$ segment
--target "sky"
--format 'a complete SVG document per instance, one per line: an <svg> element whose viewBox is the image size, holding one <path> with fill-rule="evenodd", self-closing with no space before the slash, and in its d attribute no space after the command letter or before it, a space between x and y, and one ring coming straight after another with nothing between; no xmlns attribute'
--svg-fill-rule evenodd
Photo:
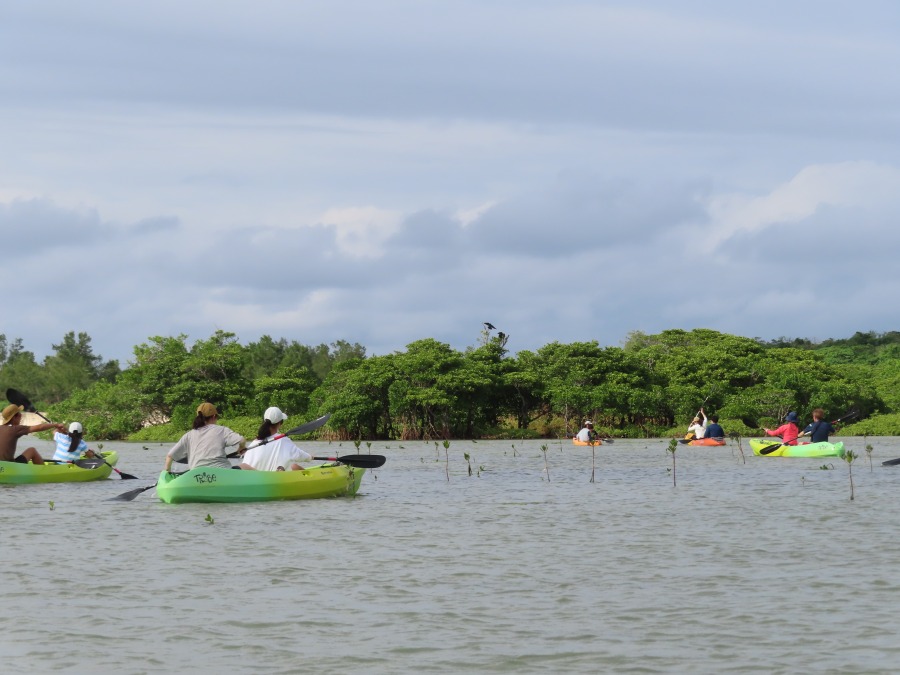
<svg viewBox="0 0 900 675"><path fill-rule="evenodd" d="M508 335L512 354L554 342L595 341L620 347L633 331L706 328L749 337L846 338L858 331L898 331L900 223L900 4L892 0L715 2L711 0L327 0L206 0L123 3L112 0L0 2L0 268L6 290L0 332L42 358L70 331L88 333L95 354L127 364L135 347L153 336L188 335L188 345L225 329L246 345L265 335L311 345L345 340L362 344L370 355L402 351L413 341L432 337L461 350L477 344L485 320Z"/></svg>

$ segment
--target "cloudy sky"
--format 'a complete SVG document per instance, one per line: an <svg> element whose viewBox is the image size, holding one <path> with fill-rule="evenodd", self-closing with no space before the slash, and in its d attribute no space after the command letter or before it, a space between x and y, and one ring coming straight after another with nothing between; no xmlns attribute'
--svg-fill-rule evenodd
<svg viewBox="0 0 900 675"><path fill-rule="evenodd" d="M620 346L630 332L703 327L751 337L847 338L858 330L898 330L900 207L900 4L893 1L759 0L753 3L655 0L206 0L124 3L111 0L31 0L0 3L0 262L5 290L0 332L42 357L69 331L89 333L95 353L125 362L148 336L188 334L190 343L228 329L245 344L267 334L311 345L345 339L384 355L431 336L460 349L476 343L484 320L510 335L511 352L584 339Z"/></svg>

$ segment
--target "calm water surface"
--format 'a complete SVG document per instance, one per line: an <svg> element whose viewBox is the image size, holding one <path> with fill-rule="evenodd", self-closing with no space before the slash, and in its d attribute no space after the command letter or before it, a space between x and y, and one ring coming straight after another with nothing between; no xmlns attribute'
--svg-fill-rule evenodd
<svg viewBox="0 0 900 675"><path fill-rule="evenodd" d="M752 456L744 442L745 464L736 445L720 448L677 447L675 488L665 441L619 441L596 449L596 481L591 483L592 449L551 442L547 454L549 482L540 442L451 442L448 482L443 448L420 442L372 443L371 452L388 456L386 465L366 475L357 498L239 505L164 505L149 490L130 503L106 499L155 481L168 446L107 443L120 453L119 468L145 480L35 486L0 486L4 533L0 561L8 577L0 592L0 655L5 673L140 673L332 673L761 672L889 673L900 670L900 543L896 534L900 468L883 468L880 461L900 456L900 438L870 438L874 470L870 470L862 439L845 439L862 456L852 465L856 499L851 501L847 464L840 459L764 458ZM353 444L306 443L312 454L353 454ZM474 475L469 478L463 452L470 453Z"/></svg>

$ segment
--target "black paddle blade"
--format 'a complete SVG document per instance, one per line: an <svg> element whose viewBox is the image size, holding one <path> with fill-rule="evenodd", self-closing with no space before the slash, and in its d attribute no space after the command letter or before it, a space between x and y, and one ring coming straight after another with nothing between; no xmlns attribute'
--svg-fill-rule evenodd
<svg viewBox="0 0 900 675"><path fill-rule="evenodd" d="M759 452L760 455L766 455L770 454L783 445L782 443L775 443L775 444L761 448Z"/></svg>
<svg viewBox="0 0 900 675"><path fill-rule="evenodd" d="M156 483L152 485L132 490L107 499L107 501L131 501L143 492L152 489L156 487Z"/></svg>
<svg viewBox="0 0 900 675"><path fill-rule="evenodd" d="M332 414L329 413L317 419L294 428L284 432L283 433L288 436L304 434L319 428L327 423Z"/></svg>
<svg viewBox="0 0 900 675"><path fill-rule="evenodd" d="M884 466L894 466L900 464L900 458L895 458L897 459L887 460L882 462L883 467Z"/></svg>
<svg viewBox="0 0 900 675"><path fill-rule="evenodd" d="M26 412L35 412L35 409L29 400L25 395L13 388L8 388L6 392L7 399L13 404L22 406Z"/></svg>
<svg viewBox="0 0 900 675"><path fill-rule="evenodd" d="M313 460L330 461L337 461L347 465L359 468L376 468L381 466L386 462L386 457L379 455L367 455L349 455L338 457L314 457Z"/></svg>
<svg viewBox="0 0 900 675"><path fill-rule="evenodd" d="M127 480L138 479L138 477L134 475L129 474L119 470L114 467L111 468L119 474L121 480Z"/></svg>

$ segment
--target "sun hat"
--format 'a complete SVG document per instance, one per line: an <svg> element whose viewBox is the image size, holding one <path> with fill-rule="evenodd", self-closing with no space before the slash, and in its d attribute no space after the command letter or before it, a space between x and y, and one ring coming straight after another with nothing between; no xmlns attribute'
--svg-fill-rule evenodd
<svg viewBox="0 0 900 675"><path fill-rule="evenodd" d="M12 404L10 404L3 409L2 414L2 425L8 424L16 415L24 410L24 406Z"/></svg>
<svg viewBox="0 0 900 675"><path fill-rule="evenodd" d="M795 422L798 420L798 416L796 412L791 411L786 415L785 420L788 422Z"/></svg>
<svg viewBox="0 0 900 675"><path fill-rule="evenodd" d="M83 434L83 427L81 423L77 422L72 422L67 429L70 434Z"/></svg>
<svg viewBox="0 0 900 675"><path fill-rule="evenodd" d="M287 415L277 407L269 407L264 414L264 419L268 421L273 424L280 423L287 419Z"/></svg>
<svg viewBox="0 0 900 675"><path fill-rule="evenodd" d="M218 412L216 408L213 404L208 402L203 402L197 409L197 413L201 415L206 418L218 415Z"/></svg>

